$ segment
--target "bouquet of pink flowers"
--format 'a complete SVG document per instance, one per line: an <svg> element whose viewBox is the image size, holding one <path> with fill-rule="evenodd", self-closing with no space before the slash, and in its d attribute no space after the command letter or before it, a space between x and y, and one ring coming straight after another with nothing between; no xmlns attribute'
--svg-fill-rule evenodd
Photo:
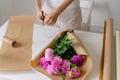
<svg viewBox="0 0 120 80"><path fill-rule="evenodd" d="M45 55L44 56L40 58L39 63L40 61L40 67L41 67L46 70L47 70L48 73L52 75L64 75L62 76L66 75L68 79L69 78L72 79L76 78L80 76L80 64L81 66L84 61L84 59L82 55L76 53L72 47L71 45L74 40L73 39L69 40L68 37L67 33L66 35L62 36L64 37L59 37L59 38L55 40L54 45L54 47L52 48L47 48L44 52ZM65 80L64 77L63 79Z"/></svg>

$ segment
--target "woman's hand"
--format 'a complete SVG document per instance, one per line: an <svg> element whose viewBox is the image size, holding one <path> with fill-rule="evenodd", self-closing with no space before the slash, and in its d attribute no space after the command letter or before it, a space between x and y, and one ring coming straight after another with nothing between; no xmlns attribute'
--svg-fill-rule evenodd
<svg viewBox="0 0 120 80"><path fill-rule="evenodd" d="M46 14L44 22L44 24L48 25L52 25L56 23L57 19L58 19L59 13L57 10L53 10L52 12Z"/></svg>
<svg viewBox="0 0 120 80"><path fill-rule="evenodd" d="M41 10L37 11L36 17L37 15L37 19L41 24L43 22L41 18L42 14Z"/></svg>
<svg viewBox="0 0 120 80"><path fill-rule="evenodd" d="M47 14L46 14L44 22L44 24L48 25L52 25L55 24L58 18L58 17L65 9L66 8L74 1L72 0L64 0L62 4L57 8L51 12Z"/></svg>

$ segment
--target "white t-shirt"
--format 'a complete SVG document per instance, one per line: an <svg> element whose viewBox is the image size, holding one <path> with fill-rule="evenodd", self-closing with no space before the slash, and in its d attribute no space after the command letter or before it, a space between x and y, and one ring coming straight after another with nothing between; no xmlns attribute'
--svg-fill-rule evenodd
<svg viewBox="0 0 120 80"><path fill-rule="evenodd" d="M50 7L55 8L61 5L64 0L46 0L45 3L49 4ZM73 0L73 2L65 9L70 9L75 8L81 6L78 4L80 4L79 0Z"/></svg>

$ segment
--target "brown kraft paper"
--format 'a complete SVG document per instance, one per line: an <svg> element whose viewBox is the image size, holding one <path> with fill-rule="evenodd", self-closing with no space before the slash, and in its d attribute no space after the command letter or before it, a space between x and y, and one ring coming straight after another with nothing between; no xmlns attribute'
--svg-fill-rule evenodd
<svg viewBox="0 0 120 80"><path fill-rule="evenodd" d="M112 46L113 40L113 20L111 19L107 19L105 22L104 31L103 46L101 59L100 74L99 79L102 80L112 80L112 59L113 49L112 48L113 44Z"/></svg>
<svg viewBox="0 0 120 80"><path fill-rule="evenodd" d="M39 64L39 59L44 56L44 52L46 48L50 48L51 47L52 49L53 45L53 42L59 37L66 33L68 34L68 38L71 39L75 39L75 41L73 41L72 46L74 50L78 53L83 53L80 55L84 55L86 59L84 63L85 64L82 64L81 68L80 66L81 72L81 76L73 80L85 80L87 76L90 72L92 68L93 65L92 60L88 54L80 39L75 35L73 31L69 30L68 31L64 31L58 34L42 51L40 51L39 56L38 54L34 60L33 58L32 64L33 68L38 71L50 78L52 80L62 80L62 76L59 76L51 75L48 73L47 72L47 71L40 67ZM66 80L68 80L67 78Z"/></svg>
<svg viewBox="0 0 120 80"><path fill-rule="evenodd" d="M5 36L11 39L11 40L15 40L17 43L16 47L13 47L9 45L4 40L2 46L0 49L0 71L7 71L22 70L27 70L31 68L31 64L29 63L31 63L32 47L32 43L33 27L34 19L33 15L25 15L21 16L13 16L9 18L9 22L8 25L6 32L4 36Z"/></svg>

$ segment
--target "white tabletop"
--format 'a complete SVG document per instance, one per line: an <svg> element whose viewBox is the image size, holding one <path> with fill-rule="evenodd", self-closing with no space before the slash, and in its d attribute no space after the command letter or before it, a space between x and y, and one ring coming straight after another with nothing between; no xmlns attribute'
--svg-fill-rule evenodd
<svg viewBox="0 0 120 80"><path fill-rule="evenodd" d="M100 59L102 48L102 42L103 34L88 32L79 31L75 31L75 32L80 38L86 48L93 60L93 68L91 72L86 80L99 80L99 73ZM34 23L33 37L32 54L32 59L36 56L45 45L56 35L61 31L57 28L53 27L42 27L41 25L35 24ZM50 80L50 79L38 72L31 68L31 70L27 71L23 71L7 72L0 72L0 77L3 77L8 78L12 80ZM6 22L2 27L1 25L0 32L0 39L1 39L3 35L4 35L7 28L7 26L8 22ZM1 42L0 40L0 44L1 46ZM4 80L2 79L0 78L0 80Z"/></svg>

